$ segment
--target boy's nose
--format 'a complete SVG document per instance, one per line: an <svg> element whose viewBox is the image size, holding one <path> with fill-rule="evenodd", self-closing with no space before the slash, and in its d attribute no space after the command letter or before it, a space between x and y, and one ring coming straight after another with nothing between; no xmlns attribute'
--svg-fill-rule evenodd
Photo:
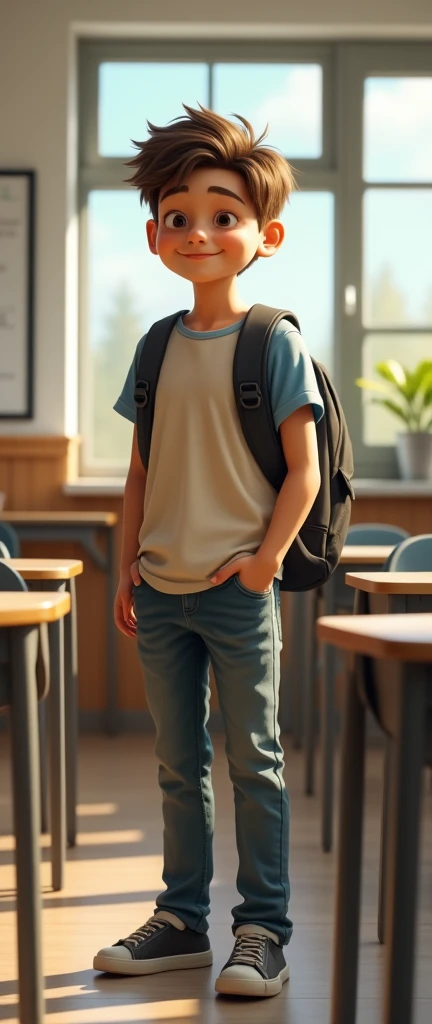
<svg viewBox="0 0 432 1024"><path fill-rule="evenodd" d="M191 226L191 227L188 233L188 244L205 243L207 240L207 235L204 228L198 226Z"/></svg>

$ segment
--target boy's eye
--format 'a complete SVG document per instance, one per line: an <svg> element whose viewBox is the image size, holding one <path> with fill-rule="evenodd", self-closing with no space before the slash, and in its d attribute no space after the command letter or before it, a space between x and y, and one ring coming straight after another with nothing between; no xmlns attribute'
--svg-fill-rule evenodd
<svg viewBox="0 0 432 1024"><path fill-rule="evenodd" d="M214 218L214 222L217 226L222 228L235 226L238 222L238 218L232 213L224 211L220 211Z"/></svg>
<svg viewBox="0 0 432 1024"><path fill-rule="evenodd" d="M169 228L181 228L185 227L187 223L187 219L185 215L178 211L171 211L165 215L164 220L164 225Z"/></svg>

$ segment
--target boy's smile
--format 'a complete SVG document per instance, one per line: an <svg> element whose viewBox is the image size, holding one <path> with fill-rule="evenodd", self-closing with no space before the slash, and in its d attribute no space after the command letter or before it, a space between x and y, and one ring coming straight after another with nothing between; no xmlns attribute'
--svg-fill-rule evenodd
<svg viewBox="0 0 432 1024"><path fill-rule="evenodd" d="M272 254L283 239L277 229L279 222L273 221L264 229L258 228L257 213L249 196L245 181L239 173L224 168L204 166L196 168L183 183L161 189L157 224L153 219L147 222L147 233L150 248L170 270L198 285L234 277L248 265L257 254L264 256Z"/></svg>

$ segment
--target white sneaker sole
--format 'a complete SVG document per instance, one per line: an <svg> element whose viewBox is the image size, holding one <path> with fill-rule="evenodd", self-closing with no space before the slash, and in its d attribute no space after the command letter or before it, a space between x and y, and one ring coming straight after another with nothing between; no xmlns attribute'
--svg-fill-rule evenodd
<svg viewBox="0 0 432 1024"><path fill-rule="evenodd" d="M270 997L275 996L280 993L283 983L289 979L289 967L287 964L276 978L269 980L257 976L257 979L243 979L227 976L220 975L215 982L215 991L221 994L260 997Z"/></svg>
<svg viewBox="0 0 432 1024"><path fill-rule="evenodd" d="M143 960L124 960L114 957L96 955L93 962L93 968L99 971L125 975L147 975L175 970L199 968L211 965L213 961L212 951L208 950L200 953L188 954Z"/></svg>

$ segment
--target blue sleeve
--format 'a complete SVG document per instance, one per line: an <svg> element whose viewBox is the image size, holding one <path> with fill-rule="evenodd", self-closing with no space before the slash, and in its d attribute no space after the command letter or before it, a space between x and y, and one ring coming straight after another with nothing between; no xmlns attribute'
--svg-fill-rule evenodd
<svg viewBox="0 0 432 1024"><path fill-rule="evenodd" d="M113 407L113 409L130 421L135 424L136 420L136 407L134 399L135 383L138 366L141 353L145 340L146 334L140 340L137 346L133 361L128 372L123 388L118 398Z"/></svg>
<svg viewBox="0 0 432 1024"><path fill-rule="evenodd" d="M268 372L271 402L275 426L278 431L281 423L297 409L307 404L311 404L316 422L320 420L324 413L323 403L318 390L313 364L302 337L296 328L287 321L282 319L276 327L271 338L268 360Z"/></svg>

